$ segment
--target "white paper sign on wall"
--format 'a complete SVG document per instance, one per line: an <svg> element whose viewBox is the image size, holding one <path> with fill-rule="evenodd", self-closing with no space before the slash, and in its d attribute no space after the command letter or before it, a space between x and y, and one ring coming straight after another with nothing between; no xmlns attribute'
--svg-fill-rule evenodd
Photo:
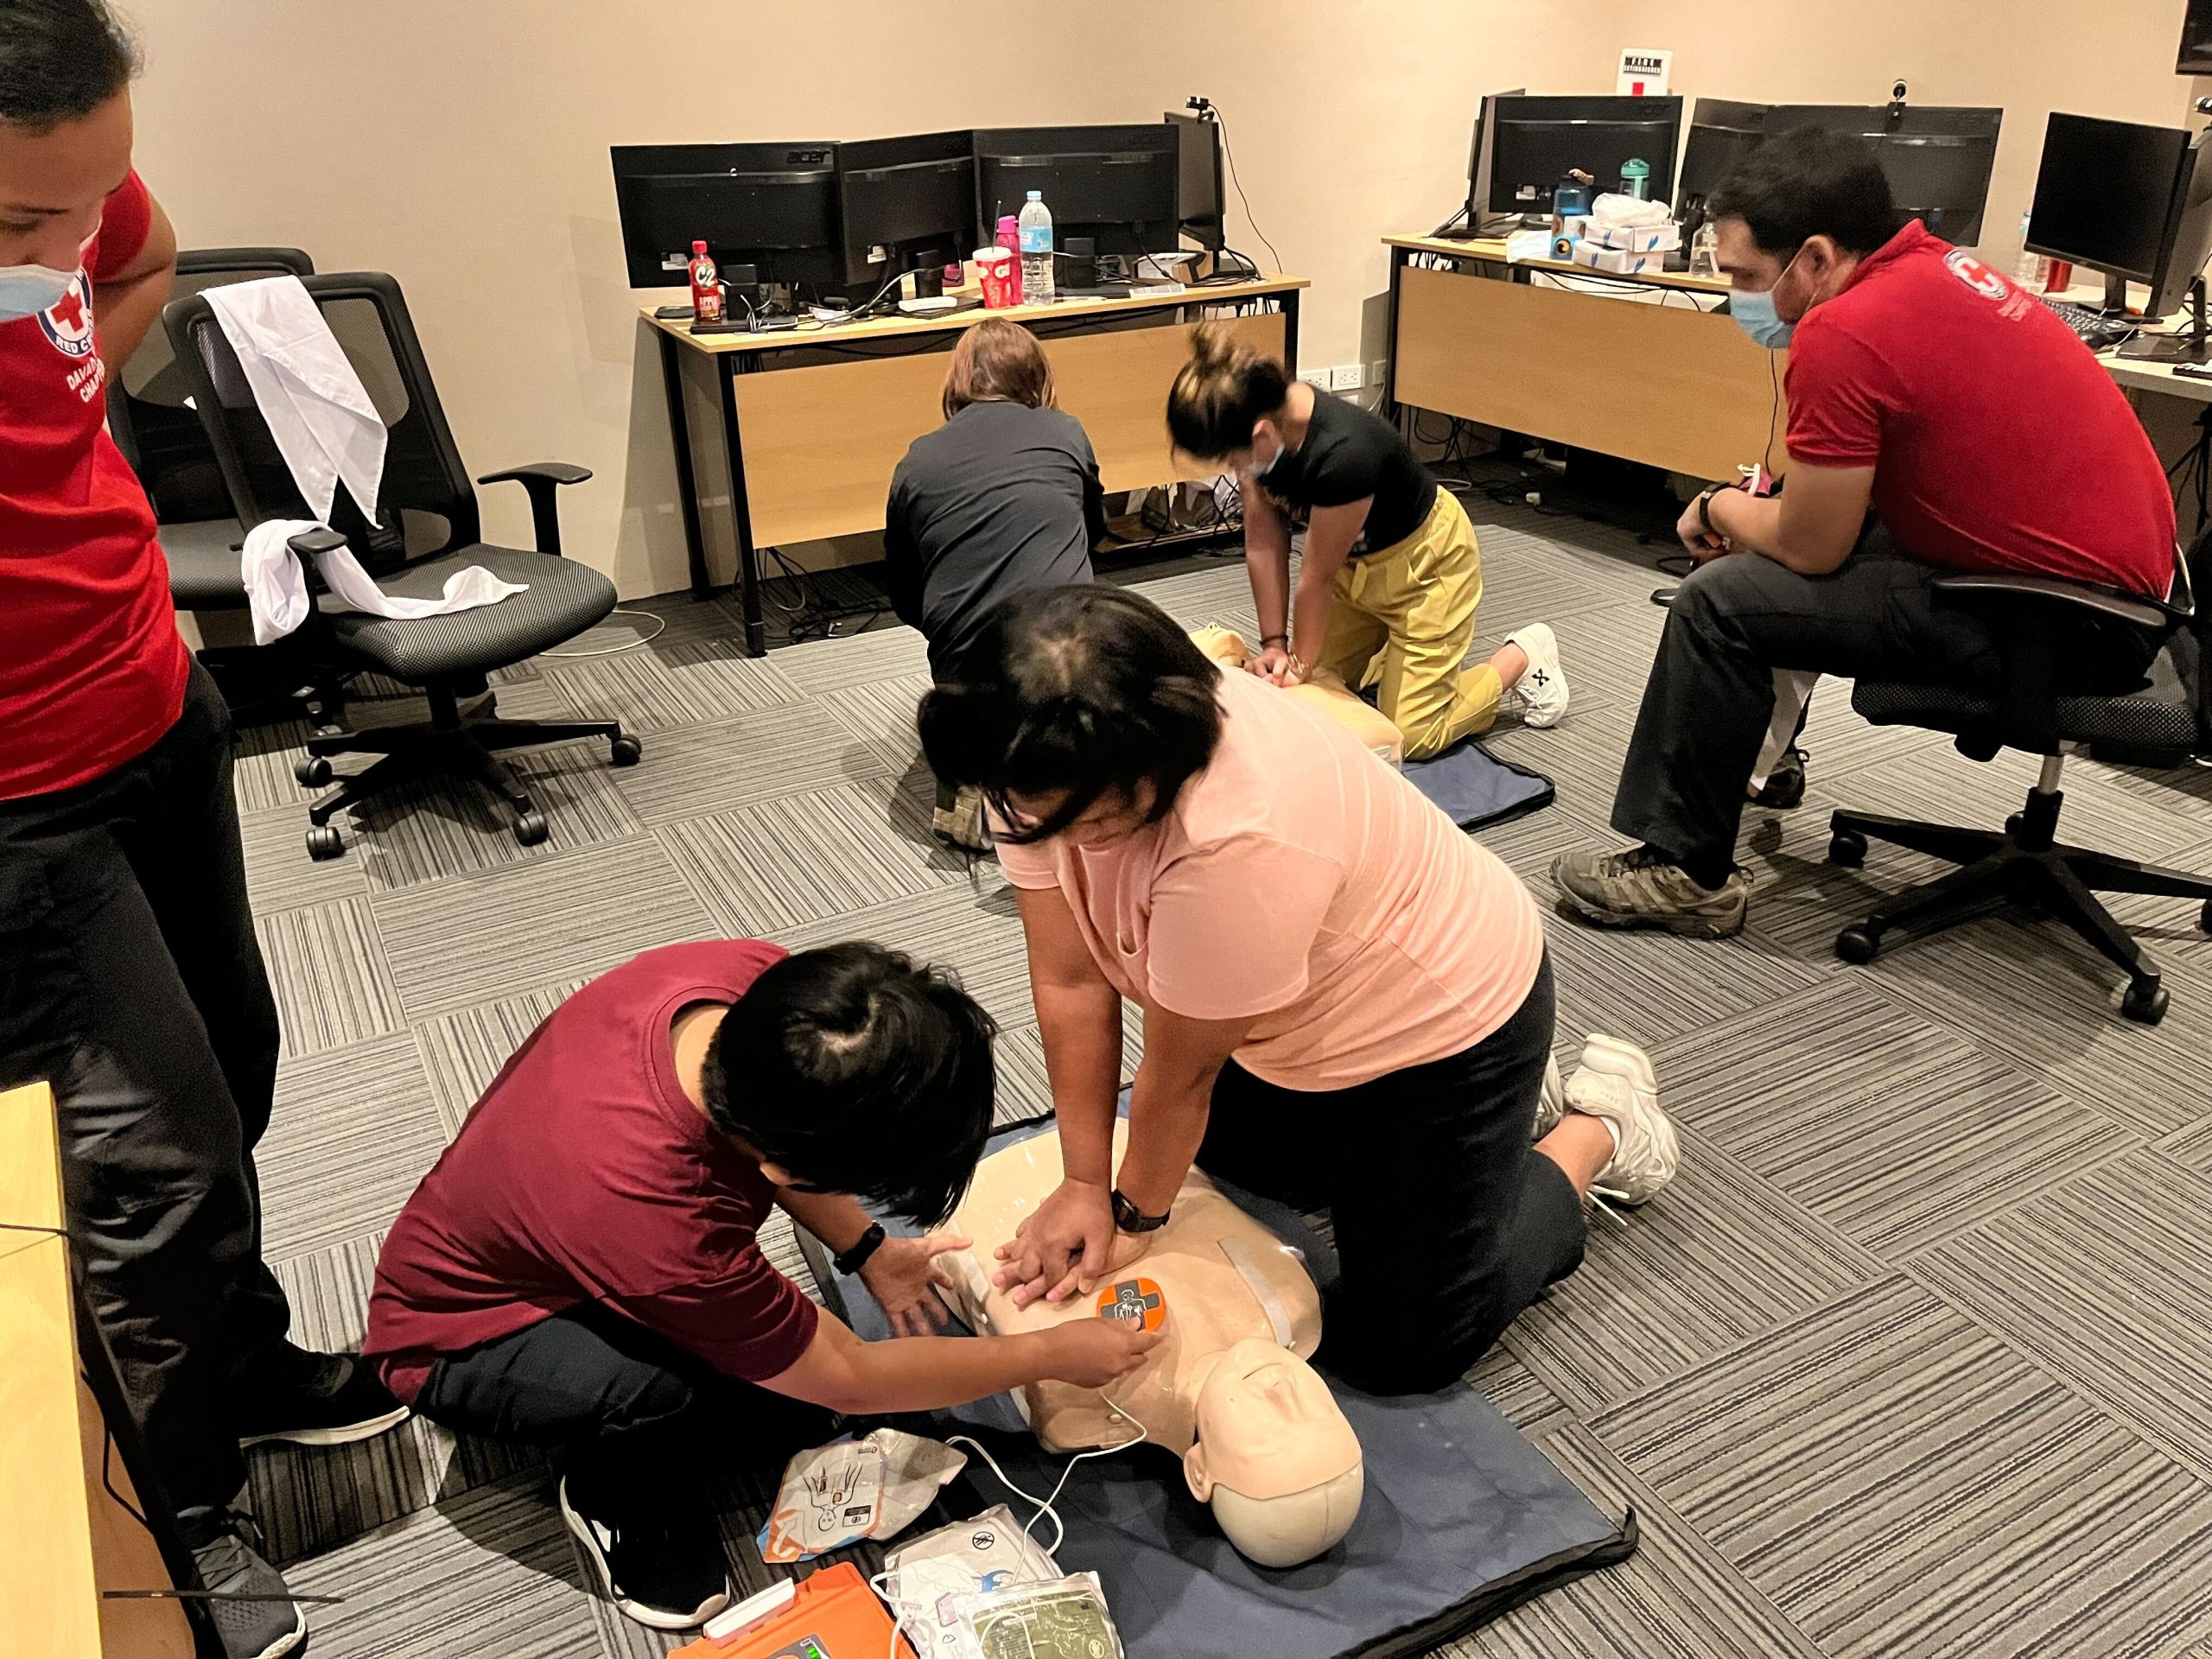
<svg viewBox="0 0 2212 1659"><path fill-rule="evenodd" d="M1616 93L1630 96L1662 96L1668 94L1673 54L1670 50L1631 48L1622 50Z"/></svg>

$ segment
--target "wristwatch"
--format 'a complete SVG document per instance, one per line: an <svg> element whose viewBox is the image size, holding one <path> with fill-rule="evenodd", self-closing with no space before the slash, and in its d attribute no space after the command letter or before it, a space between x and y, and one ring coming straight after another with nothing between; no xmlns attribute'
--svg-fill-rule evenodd
<svg viewBox="0 0 2212 1659"><path fill-rule="evenodd" d="M1144 1214L1116 1187L1111 1193L1112 1211L1116 1228L1122 1232L1135 1235L1146 1234L1163 1228L1167 1224L1172 1212L1164 1212L1154 1217Z"/></svg>
<svg viewBox="0 0 2212 1659"><path fill-rule="evenodd" d="M834 1258L834 1266L839 1274L848 1275L857 1274L887 1239L886 1229L879 1223L872 1223L852 1248Z"/></svg>
<svg viewBox="0 0 2212 1659"><path fill-rule="evenodd" d="M1719 485L1707 486L1696 498L1700 524L1708 535L1722 536L1712 521L1710 509L1712 500L1723 486Z"/></svg>

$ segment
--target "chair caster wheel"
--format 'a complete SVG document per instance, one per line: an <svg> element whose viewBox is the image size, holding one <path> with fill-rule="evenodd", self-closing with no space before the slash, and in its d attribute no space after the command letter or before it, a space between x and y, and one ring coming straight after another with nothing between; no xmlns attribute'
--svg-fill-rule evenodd
<svg viewBox="0 0 2212 1659"><path fill-rule="evenodd" d="M333 767L328 759L320 756L306 756L295 762L293 769L296 781L305 787L318 787L328 783L333 776Z"/></svg>
<svg viewBox="0 0 2212 1659"><path fill-rule="evenodd" d="M2200 912L2199 925L2200 930L2212 934L2212 901L2208 901Z"/></svg>
<svg viewBox="0 0 2212 1659"><path fill-rule="evenodd" d="M626 767L636 765L642 755L642 745L636 737L624 734L611 740L611 760L614 766Z"/></svg>
<svg viewBox="0 0 2212 1659"><path fill-rule="evenodd" d="M524 846L533 846L545 842L550 829L543 815L535 810L522 813L514 823L514 834L518 842Z"/></svg>
<svg viewBox="0 0 2212 1659"><path fill-rule="evenodd" d="M1832 833L1827 853L1828 862L1840 867L1855 868L1863 865L1868 849L1867 838L1854 831L1842 830Z"/></svg>
<svg viewBox="0 0 2212 1659"><path fill-rule="evenodd" d="M310 827L305 836L307 849L311 858L316 861L324 861L340 856L344 851L342 838L338 829L326 825Z"/></svg>
<svg viewBox="0 0 2212 1659"><path fill-rule="evenodd" d="M2169 993L2158 978L2133 981L2121 1001L2120 1011L2125 1017L2145 1025L2155 1026L2163 1020L2169 1005Z"/></svg>
<svg viewBox="0 0 2212 1659"><path fill-rule="evenodd" d="M1853 925L1844 930L1838 935L1834 946L1835 955L1847 963L1860 965L1872 963L1879 950L1879 936L1865 925Z"/></svg>

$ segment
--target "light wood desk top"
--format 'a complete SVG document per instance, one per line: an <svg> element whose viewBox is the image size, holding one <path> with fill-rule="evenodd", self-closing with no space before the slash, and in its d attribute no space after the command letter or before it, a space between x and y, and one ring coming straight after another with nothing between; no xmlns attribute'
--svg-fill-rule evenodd
<svg viewBox="0 0 2212 1659"><path fill-rule="evenodd" d="M1658 270L1629 274L1595 270L1586 266L1547 258L1511 262L1514 269L1544 271L1551 274L1586 278L1601 283L1632 283L1724 295L1730 286L1725 278L1694 276L1689 273ZM1382 238L1386 245L1411 251L1503 264L1508 264L1505 242L1503 238L1485 238L1463 240L1425 235L1392 235Z"/></svg>
<svg viewBox="0 0 2212 1659"><path fill-rule="evenodd" d="M817 346L834 346L858 341L906 339L964 329L988 317L999 317L1026 323L1089 317L1106 317L1175 305L1222 304L1302 290L1310 285L1306 278L1265 273L1255 280L1190 286L1174 294L1137 293L1127 297L1085 297L1067 299L1051 305L1029 305L991 310L977 308L932 315L899 315L828 325L806 319L796 327L767 332L694 335L685 320L658 319L650 305L639 308L643 320L690 347L712 355L754 353ZM972 297L973 289L956 291Z"/></svg>

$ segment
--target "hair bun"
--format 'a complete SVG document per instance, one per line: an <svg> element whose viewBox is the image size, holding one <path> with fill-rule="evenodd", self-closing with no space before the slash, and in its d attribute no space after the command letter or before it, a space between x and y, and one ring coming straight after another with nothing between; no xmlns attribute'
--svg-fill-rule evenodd
<svg viewBox="0 0 2212 1659"><path fill-rule="evenodd" d="M1220 321L1208 321L1198 324L1193 333L1192 361L1201 372L1211 372L1228 367L1237 360L1243 344L1232 330Z"/></svg>

